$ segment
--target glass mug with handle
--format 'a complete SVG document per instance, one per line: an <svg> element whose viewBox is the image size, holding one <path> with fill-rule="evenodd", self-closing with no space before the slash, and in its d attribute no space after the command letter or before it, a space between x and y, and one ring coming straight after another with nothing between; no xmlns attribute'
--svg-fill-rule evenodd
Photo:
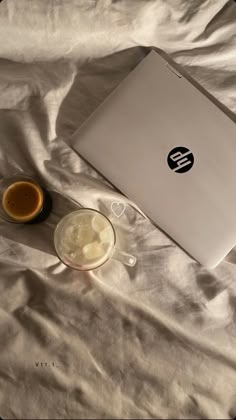
<svg viewBox="0 0 236 420"><path fill-rule="evenodd" d="M72 268L83 271L87 271L95 269L101 266L111 258L115 259L128 266L134 266L137 258L116 248L116 233L114 227L108 218L100 212L96 210L88 208L81 208L66 215L58 224L55 230L54 237L54 243L57 254L61 261L66 265Z"/></svg>

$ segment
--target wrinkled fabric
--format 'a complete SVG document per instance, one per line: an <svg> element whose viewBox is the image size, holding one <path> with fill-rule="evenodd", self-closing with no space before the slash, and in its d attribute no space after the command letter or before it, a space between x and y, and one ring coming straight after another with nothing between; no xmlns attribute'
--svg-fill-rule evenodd
<svg viewBox="0 0 236 420"><path fill-rule="evenodd" d="M70 146L70 137L81 124L140 61L153 46L164 50L235 115L236 109L236 4L232 1L216 0L112 0L3 0L0 5L0 177L21 171L31 174L50 190L53 200L53 210L48 219L40 225L12 225L0 220L0 417L23 419L155 418L228 419L236 417L236 253L235 248L215 270L206 270L189 257L160 230L155 227L99 174L76 154ZM53 239L54 227L63 216L79 206L91 207L100 210L110 217L118 233L120 248L138 257L136 267L128 268L113 259L93 272L84 273L71 270L60 262L55 253ZM126 203L125 211L119 219L110 211L113 201Z"/></svg>

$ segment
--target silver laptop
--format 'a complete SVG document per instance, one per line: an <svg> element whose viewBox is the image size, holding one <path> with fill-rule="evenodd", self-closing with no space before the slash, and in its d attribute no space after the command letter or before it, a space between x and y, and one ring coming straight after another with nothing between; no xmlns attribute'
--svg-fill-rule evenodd
<svg viewBox="0 0 236 420"><path fill-rule="evenodd" d="M155 51L151 51L143 60L98 108L74 135L72 139L72 147L89 162L126 196L137 204L144 213L197 261L209 268L215 267L236 244L236 124L214 103L188 80L180 68L166 60Z"/></svg>

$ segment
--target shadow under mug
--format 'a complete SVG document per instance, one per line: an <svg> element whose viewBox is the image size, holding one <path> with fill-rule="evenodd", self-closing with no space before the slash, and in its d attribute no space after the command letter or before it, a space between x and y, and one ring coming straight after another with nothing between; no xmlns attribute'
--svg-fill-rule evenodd
<svg viewBox="0 0 236 420"><path fill-rule="evenodd" d="M81 271L87 271L95 269L103 265L111 258L119 261L126 265L131 267L136 264L136 257L133 256L117 248L116 243L117 239L115 229L110 220L103 214L97 210L89 208L81 208L66 215L57 225L54 234L54 244L56 252L60 260L66 265L74 269Z"/></svg>

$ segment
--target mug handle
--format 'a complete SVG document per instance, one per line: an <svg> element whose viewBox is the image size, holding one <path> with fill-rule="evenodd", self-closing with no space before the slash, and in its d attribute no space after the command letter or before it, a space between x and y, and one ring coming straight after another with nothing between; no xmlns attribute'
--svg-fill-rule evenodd
<svg viewBox="0 0 236 420"><path fill-rule="evenodd" d="M132 267L135 265L137 260L136 257L132 256L132 255L120 250L121 249L116 248L115 247L112 255L111 258L116 260L119 261L125 265Z"/></svg>

